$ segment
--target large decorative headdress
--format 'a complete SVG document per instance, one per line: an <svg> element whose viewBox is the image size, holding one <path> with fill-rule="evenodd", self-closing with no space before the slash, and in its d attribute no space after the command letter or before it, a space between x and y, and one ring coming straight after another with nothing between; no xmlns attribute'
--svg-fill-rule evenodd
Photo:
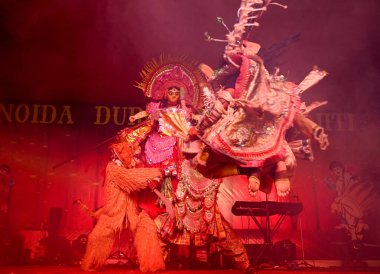
<svg viewBox="0 0 380 274"><path fill-rule="evenodd" d="M237 15L237 20L231 31L226 25L221 17L217 18L218 23L224 26L228 32L226 35L226 40L219 39L215 39L210 36L208 32L204 34L206 42L207 41L226 42L227 44L225 51L227 52L232 51L237 51L241 50L241 45L243 45L249 37L253 28L254 27L258 27L259 25L258 21L262 16L264 12L268 9L269 5L275 5L280 6L286 9L288 7L278 3L270 2L273 0L241 0L241 4L238 10ZM259 45L250 43L244 46L256 47Z"/></svg>
<svg viewBox="0 0 380 274"><path fill-rule="evenodd" d="M203 75L197 66L197 62L183 56L181 57L177 57L161 55L158 61L153 59L145 65L140 74L141 78L141 82L136 82L135 86L143 91L145 96L156 100L160 100L164 99L168 88L174 86L178 87L184 90L184 95L186 103L196 109L202 108L201 92L202 84L207 83Z"/></svg>

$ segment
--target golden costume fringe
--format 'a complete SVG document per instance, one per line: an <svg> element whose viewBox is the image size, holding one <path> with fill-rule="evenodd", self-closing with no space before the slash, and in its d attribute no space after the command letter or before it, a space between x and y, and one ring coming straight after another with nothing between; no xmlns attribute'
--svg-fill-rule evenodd
<svg viewBox="0 0 380 274"><path fill-rule="evenodd" d="M110 254L116 237L119 232L129 224L131 230L136 233L135 243L140 245L140 241L144 243L139 247L137 247L141 271L155 271L159 269L163 269L163 259L160 248L155 248L160 246L156 227L154 223L144 211L139 215L137 206L132 192L138 191L147 187L147 181L152 179L161 175L160 169L154 168L128 169L119 166L112 162L109 162L106 169L105 205L93 214L98 220L92 232L89 235L87 249L81 267L82 269L87 271L101 267L105 262ZM155 256L151 255L154 251Z"/></svg>
<svg viewBox="0 0 380 274"><path fill-rule="evenodd" d="M111 162L107 165L106 174L107 182L116 186L125 192L128 193L139 191L148 187L147 181L161 176L161 172L159 168L138 168L126 169L125 167L119 166ZM109 194L107 190L106 195Z"/></svg>
<svg viewBox="0 0 380 274"><path fill-rule="evenodd" d="M157 228L153 220L149 216L146 212L142 211L140 214L135 233L135 239L134 241L138 256L140 265L140 271L145 272L156 272L154 271L165 269L165 266L158 233L157 232Z"/></svg>
<svg viewBox="0 0 380 274"><path fill-rule="evenodd" d="M82 262L81 268L86 271L99 268L104 264L111 252L115 239L116 235L116 231L111 222L109 222L111 218L105 215L100 216L96 225L88 237L88 242L85 255Z"/></svg>

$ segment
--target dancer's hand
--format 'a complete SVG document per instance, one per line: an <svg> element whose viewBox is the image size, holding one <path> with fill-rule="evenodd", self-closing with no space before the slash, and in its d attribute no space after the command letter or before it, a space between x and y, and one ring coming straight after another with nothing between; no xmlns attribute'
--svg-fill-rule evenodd
<svg viewBox="0 0 380 274"><path fill-rule="evenodd" d="M156 177L150 180L148 180L148 185L149 187L152 191L155 190L162 180L162 175L157 177Z"/></svg>
<svg viewBox="0 0 380 274"><path fill-rule="evenodd" d="M174 207L171 199L168 198L164 196L161 192L156 189L154 189L154 191L159 198L163 201L165 205L166 211L172 219L173 218L175 217L174 211Z"/></svg>
<svg viewBox="0 0 380 274"><path fill-rule="evenodd" d="M136 119L135 116L130 116L129 119L129 120L132 124Z"/></svg>

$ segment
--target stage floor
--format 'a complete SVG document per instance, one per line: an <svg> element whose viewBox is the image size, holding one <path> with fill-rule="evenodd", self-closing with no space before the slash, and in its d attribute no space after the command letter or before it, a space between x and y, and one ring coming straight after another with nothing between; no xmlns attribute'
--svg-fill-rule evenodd
<svg viewBox="0 0 380 274"><path fill-rule="evenodd" d="M78 266L39 266L35 265L33 266L0 266L0 273L3 274L82 274L86 273L103 274L136 274L143 273L136 269L130 269L120 266L106 266L100 271L83 272ZM300 274L304 273L321 274L331 273L338 274L344 274L348 273L352 274L375 273L380 273L380 268L376 268L370 267L358 269L352 268L324 267L301 267L291 270L287 268L281 267L282 268L262 269L257 270L259 274L269 274L273 273L284 274ZM210 273L217 274L241 274L244 273L237 270L230 270L220 269L216 270L206 269L188 269L184 270L178 269L173 269L156 272L158 274L206 274Z"/></svg>

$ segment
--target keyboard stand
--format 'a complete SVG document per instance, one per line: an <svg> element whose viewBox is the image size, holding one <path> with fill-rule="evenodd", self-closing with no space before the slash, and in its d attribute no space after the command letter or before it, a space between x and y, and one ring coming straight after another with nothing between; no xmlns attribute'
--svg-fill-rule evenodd
<svg viewBox="0 0 380 274"><path fill-rule="evenodd" d="M257 265L266 250L269 249L272 258L273 255L273 251L272 253L273 245L272 238L279 228L287 216L291 216L299 214L303 210L303 205L300 203L291 203L268 201L268 194L266 194L266 201L257 202L243 201L236 201L232 208L232 213L237 216L250 216L253 220L257 226L263 236L264 243L263 244L258 251L256 258L254 260L253 265ZM270 216L274 215L279 215L279 218L276 222L272 229L270 225ZM257 217L265 217L265 227L260 223Z"/></svg>

